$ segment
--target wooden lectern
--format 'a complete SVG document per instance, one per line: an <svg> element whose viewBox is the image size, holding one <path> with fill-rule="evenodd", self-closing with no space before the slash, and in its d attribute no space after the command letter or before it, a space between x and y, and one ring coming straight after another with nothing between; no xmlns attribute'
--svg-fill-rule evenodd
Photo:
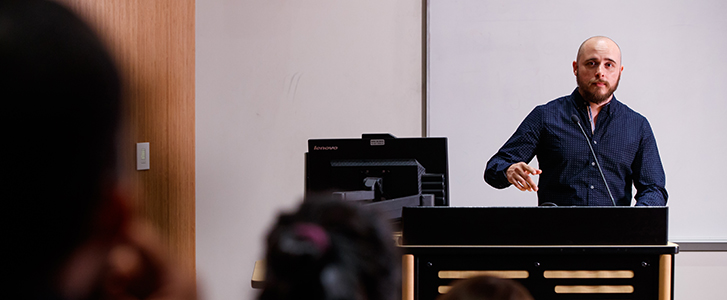
<svg viewBox="0 0 727 300"><path fill-rule="evenodd" d="M667 300L673 298L673 280L674 256L678 251L678 245L667 242L668 207L409 207L402 211L402 227L401 246L405 253L403 261L403 300L432 300L445 293L454 281L482 274L508 278L518 281L528 289L535 299L642 299Z"/></svg>

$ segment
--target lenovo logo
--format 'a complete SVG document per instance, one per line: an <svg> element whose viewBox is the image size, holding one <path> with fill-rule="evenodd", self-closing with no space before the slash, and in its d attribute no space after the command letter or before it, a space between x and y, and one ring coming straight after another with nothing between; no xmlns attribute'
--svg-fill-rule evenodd
<svg viewBox="0 0 727 300"><path fill-rule="evenodd" d="M313 150L338 150L338 146L314 146Z"/></svg>

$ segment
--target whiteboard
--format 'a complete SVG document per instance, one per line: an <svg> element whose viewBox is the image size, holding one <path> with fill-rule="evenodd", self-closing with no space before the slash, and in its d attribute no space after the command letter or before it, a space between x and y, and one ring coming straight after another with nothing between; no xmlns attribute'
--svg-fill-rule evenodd
<svg viewBox="0 0 727 300"><path fill-rule="evenodd" d="M621 1L596 2L556 0L536 1L429 0L427 26L427 135L449 137L450 200L451 206L536 206L536 193L522 192L512 187L498 191L483 182L483 172L487 161L512 134L523 119L535 106L571 93L577 85L571 66L579 46L586 38L596 35L610 36L622 49L624 69L616 96L622 102L647 117L653 128L667 177L670 213L669 234L671 241L727 241L727 199L724 195L727 145L727 63L727 0Z"/></svg>

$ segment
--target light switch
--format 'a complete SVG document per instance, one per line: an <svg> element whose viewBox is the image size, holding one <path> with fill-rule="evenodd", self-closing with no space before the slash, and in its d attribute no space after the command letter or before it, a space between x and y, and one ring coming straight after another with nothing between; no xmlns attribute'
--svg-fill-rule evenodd
<svg viewBox="0 0 727 300"><path fill-rule="evenodd" d="M148 170L150 169L149 160L149 142L145 142L143 143L137 143L137 170Z"/></svg>

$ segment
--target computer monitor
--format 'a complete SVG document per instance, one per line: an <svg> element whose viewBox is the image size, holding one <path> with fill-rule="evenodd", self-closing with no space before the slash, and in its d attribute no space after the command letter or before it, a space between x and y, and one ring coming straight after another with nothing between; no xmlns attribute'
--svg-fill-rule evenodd
<svg viewBox="0 0 727 300"><path fill-rule="evenodd" d="M309 139L306 157L306 197L334 194L346 200L380 202L415 196L433 195L433 206L449 206L448 183L447 139L442 137L412 138L397 138L389 134L363 134L361 138L331 139Z"/></svg>

